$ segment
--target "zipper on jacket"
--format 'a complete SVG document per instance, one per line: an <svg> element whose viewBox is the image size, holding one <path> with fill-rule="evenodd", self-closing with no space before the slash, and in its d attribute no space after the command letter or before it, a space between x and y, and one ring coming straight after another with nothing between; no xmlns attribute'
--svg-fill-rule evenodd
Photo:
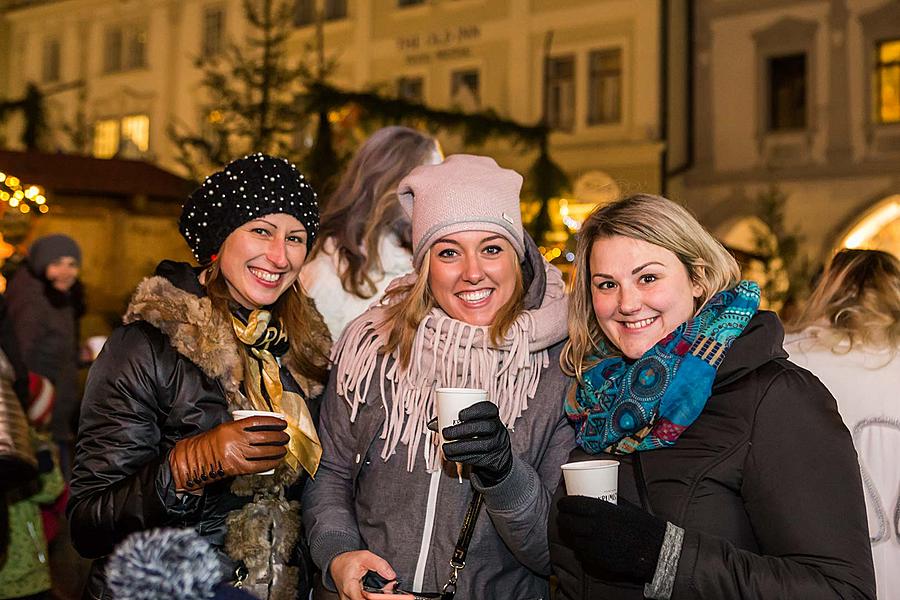
<svg viewBox="0 0 900 600"><path fill-rule="evenodd" d="M432 473L426 507L426 513L421 542L419 556L415 572L412 591L421 593L425 570L430 549L430 544L432 536L435 517L438 492L442 471L443 470L439 469Z"/></svg>

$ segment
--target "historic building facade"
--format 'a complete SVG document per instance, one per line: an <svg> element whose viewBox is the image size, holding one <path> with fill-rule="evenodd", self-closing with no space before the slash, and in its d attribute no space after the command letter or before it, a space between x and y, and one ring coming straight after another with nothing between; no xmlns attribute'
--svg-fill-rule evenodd
<svg viewBox="0 0 900 600"><path fill-rule="evenodd" d="M670 181L670 194L686 202L714 232L734 246L752 250L752 223L758 196L774 187L786 196L785 224L803 235L805 252L814 259L825 260L837 247L872 247L900 253L900 4L894 0L721 0L694 2L694 34L690 168Z"/></svg>
<svg viewBox="0 0 900 600"><path fill-rule="evenodd" d="M679 161L678 144L665 144L685 121L679 117L681 92L669 90L667 74L680 72L663 45L683 43L684 2L651 0L293 0L294 31L288 43L293 57L301 57L316 33L316 9L324 11L324 52L338 64L332 83L357 91L374 87L440 108L487 109L524 124L538 123L544 113L555 131L550 139L552 157L567 171L574 185L574 198L590 202L611 197L618 189L660 191L664 185L664 161ZM168 129L174 125L197 126L205 117L198 108L203 100L196 58L220 53L229 39L240 42L247 31L240 0L62 0L27 4L8 10L2 20L9 34L6 63L1 66L7 99L20 96L29 81L37 83L46 96L54 145L62 151L83 150L99 157L141 157L178 172ZM510 149L507 140L498 140L481 149L508 166L526 170L535 156ZM7 143L15 146L16 118L6 128ZM460 149L451 138L445 141L450 152Z"/></svg>

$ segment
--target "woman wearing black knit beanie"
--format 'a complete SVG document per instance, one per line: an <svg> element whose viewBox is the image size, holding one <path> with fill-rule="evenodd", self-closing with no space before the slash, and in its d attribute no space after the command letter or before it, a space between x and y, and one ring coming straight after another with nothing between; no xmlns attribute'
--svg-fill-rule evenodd
<svg viewBox="0 0 900 600"><path fill-rule="evenodd" d="M133 532L158 527L192 527L216 549L244 589L263 599L307 598L309 581L296 501L304 481L318 469L321 448L315 426L319 396L325 376L330 339L319 314L295 281L315 237L319 221L316 194L303 176L286 160L256 153L235 161L209 177L184 204L179 226L200 267L164 260L139 286L124 317L126 325L112 334L89 374L81 416L68 512L74 545L82 555L96 559L88 591L93 599L114 597L103 577L103 560L123 538ZM279 414L232 420L233 410L267 411Z"/></svg>

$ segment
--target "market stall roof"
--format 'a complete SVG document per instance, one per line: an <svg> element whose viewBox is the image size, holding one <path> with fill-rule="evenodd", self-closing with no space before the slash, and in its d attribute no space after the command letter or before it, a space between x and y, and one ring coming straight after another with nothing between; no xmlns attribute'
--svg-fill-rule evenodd
<svg viewBox="0 0 900 600"><path fill-rule="evenodd" d="M103 159L71 154L0 150L0 172L14 175L27 184L37 185L55 194L96 195L132 197L142 195L155 200L182 202L196 185L191 182L148 162L117 158Z"/></svg>

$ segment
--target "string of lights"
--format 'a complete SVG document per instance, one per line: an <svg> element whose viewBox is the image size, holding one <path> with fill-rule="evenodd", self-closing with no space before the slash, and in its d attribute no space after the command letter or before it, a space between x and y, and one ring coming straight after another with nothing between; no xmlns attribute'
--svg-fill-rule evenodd
<svg viewBox="0 0 900 600"><path fill-rule="evenodd" d="M40 186L25 184L16 176L0 172L0 200L12 209L16 209L25 215L33 210L43 214L50 210L43 190Z"/></svg>

